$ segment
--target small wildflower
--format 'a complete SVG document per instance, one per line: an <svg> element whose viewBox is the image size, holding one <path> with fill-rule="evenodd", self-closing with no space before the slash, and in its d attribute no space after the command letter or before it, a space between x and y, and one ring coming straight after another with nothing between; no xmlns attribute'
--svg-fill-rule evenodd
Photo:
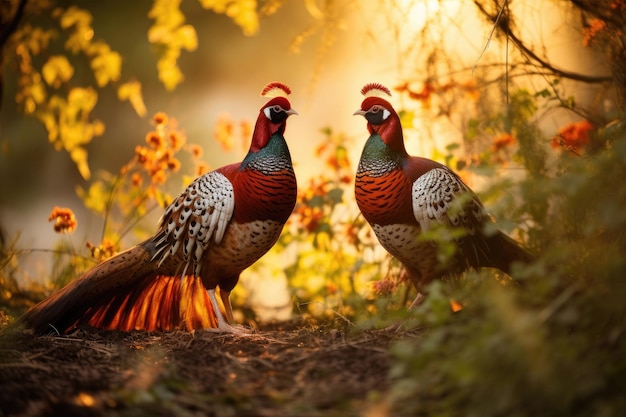
<svg viewBox="0 0 626 417"><path fill-rule="evenodd" d="M315 149L314 153L316 157L320 157L324 152L328 146L328 142L322 142L322 143L318 145Z"/></svg>
<svg viewBox="0 0 626 417"><path fill-rule="evenodd" d="M135 155L137 159L138 162L143 165L147 164L149 160L149 155L148 151L145 147L138 145L135 148Z"/></svg>
<svg viewBox="0 0 626 417"><path fill-rule="evenodd" d="M168 119L167 115L163 112L157 112L153 117L154 122L158 125L166 125L168 121Z"/></svg>
<svg viewBox="0 0 626 417"><path fill-rule="evenodd" d="M249 121L243 120L245 121L241 121L240 125L242 142L242 149L246 151L249 145L249 138L252 136L253 132L252 125Z"/></svg>
<svg viewBox="0 0 626 417"><path fill-rule="evenodd" d="M626 8L626 1L622 0L615 0L612 4L611 2L610 8L613 10L625 10Z"/></svg>
<svg viewBox="0 0 626 417"><path fill-rule="evenodd" d="M201 176L209 172L210 171L210 167L209 164L203 161L199 161L196 165L196 176Z"/></svg>
<svg viewBox="0 0 626 417"><path fill-rule="evenodd" d="M146 136L146 141L151 147L155 149L159 149L164 146L164 142L162 137L156 132L149 132Z"/></svg>
<svg viewBox="0 0 626 417"><path fill-rule="evenodd" d="M576 154L590 143L590 133L595 127L589 122L585 120L579 122L569 124L559 130L558 134L552 140L550 145L554 148L563 148Z"/></svg>
<svg viewBox="0 0 626 417"><path fill-rule="evenodd" d="M177 172L180 168L181 164L179 160L173 157L171 157L167 162L167 168L173 172Z"/></svg>
<svg viewBox="0 0 626 417"><path fill-rule="evenodd" d="M234 145L233 134L233 124L229 116L225 115L221 115L218 119L215 125L214 134L215 141L219 143L225 151L229 151L233 149Z"/></svg>
<svg viewBox="0 0 626 417"><path fill-rule="evenodd" d="M185 136L181 135L179 132L175 131L171 131L168 136L171 148L175 151L178 151L185 144L186 140Z"/></svg>
<svg viewBox="0 0 626 417"><path fill-rule="evenodd" d="M397 283L392 280L388 278L384 278L384 279L372 282L371 286L375 294L379 296L392 294L397 288Z"/></svg>
<svg viewBox="0 0 626 417"><path fill-rule="evenodd" d="M463 309L463 308L462 304L455 300L452 299L449 301L451 309L453 312L457 312Z"/></svg>
<svg viewBox="0 0 626 417"><path fill-rule="evenodd" d="M86 242L86 246L90 251L92 257L101 262L111 257L115 254L116 250L115 251L115 246L111 240L105 237L102 242L98 247L89 242Z"/></svg>
<svg viewBox="0 0 626 417"><path fill-rule="evenodd" d="M132 185L136 187L141 186L143 182L143 178L142 177L139 173L135 172L136 173L133 173L131 177L131 181Z"/></svg>
<svg viewBox="0 0 626 417"><path fill-rule="evenodd" d="M511 145L515 143L515 139L512 135L507 133L504 133L494 138L491 148L492 152L496 152L500 150L504 149Z"/></svg>
<svg viewBox="0 0 626 417"><path fill-rule="evenodd" d="M189 150L193 158L198 158L202 157L203 153L203 148L200 146L196 144L193 144L189 146Z"/></svg>
<svg viewBox="0 0 626 417"><path fill-rule="evenodd" d="M48 221L54 221L54 228L55 232L60 233L70 233L74 231L77 226L77 222L74 214L71 209L66 208L62 208L55 206L52 211L49 217Z"/></svg>
<svg viewBox="0 0 626 417"><path fill-rule="evenodd" d="M154 172L151 176L151 180L153 184L158 185L165 183L167 177L166 173L162 170L159 169Z"/></svg>
<svg viewBox="0 0 626 417"><path fill-rule="evenodd" d="M601 19L595 18L589 24L589 26L583 29L583 35L584 35L582 43L586 47L590 46L600 32L606 27L606 23Z"/></svg>
<svg viewBox="0 0 626 417"><path fill-rule="evenodd" d="M409 90L408 92L410 98L416 100L421 101L427 104L429 103L432 95L435 91L433 84L427 81L419 92Z"/></svg>

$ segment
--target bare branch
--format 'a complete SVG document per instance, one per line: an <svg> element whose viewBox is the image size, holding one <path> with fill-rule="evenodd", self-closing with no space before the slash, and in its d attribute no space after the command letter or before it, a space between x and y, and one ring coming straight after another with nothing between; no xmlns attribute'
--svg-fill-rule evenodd
<svg viewBox="0 0 626 417"><path fill-rule="evenodd" d="M524 44L524 42L517 37L510 26L508 18L500 18L489 13L484 7L479 0L474 0L474 3L483 14L500 29L527 58L538 63L542 67L548 70L555 75L560 77L587 83L606 83L614 81L612 76L591 76L564 70L556 67L549 63L544 59L540 57Z"/></svg>
<svg viewBox="0 0 626 417"><path fill-rule="evenodd" d="M24 10L28 0L20 0L15 14L11 20L4 26L0 32L0 48L2 48L12 34L16 29L23 15Z"/></svg>

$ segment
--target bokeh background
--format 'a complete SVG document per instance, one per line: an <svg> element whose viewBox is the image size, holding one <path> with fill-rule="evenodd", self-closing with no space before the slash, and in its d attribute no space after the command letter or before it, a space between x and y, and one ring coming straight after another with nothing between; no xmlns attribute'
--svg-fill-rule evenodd
<svg viewBox="0 0 626 417"><path fill-rule="evenodd" d="M554 71L543 67L493 23L503 9L517 38L553 68L600 79L611 75L605 48L584 44L589 25L574 2L515 1L502 4L490 1L421 0L323 1L159 1L150 2L28 1L16 33L28 26L56 31L46 50L32 59L35 68L54 55L65 55L75 70L74 75L60 86L47 86L50 94L57 90L64 97L72 87L96 85L86 56L69 52L65 44L70 29L59 27L61 11L84 10L92 17L90 37L103 40L122 58L119 79L97 90L97 103L88 118L103 122L105 130L85 145L91 177L83 176L66 151L53 149L45 126L16 99L20 94L19 42L10 39L4 45L2 105L0 116L0 223L5 241L20 251L17 275L21 283L48 282L59 272L54 248L60 238L47 221L54 205L73 209L79 225L71 237L71 245L82 250L85 241L100 243L103 232L103 216L88 209L75 189L88 189L102 171L115 173L134 156L135 146L144 143L145 134L153 128L152 115L164 111L189 141L205 149L202 158L212 169L243 158L250 139L242 136L241 122L253 123L263 100L258 93L268 81L282 81L292 88L291 102L301 115L289 119L287 135L301 191L326 174L324 163L315 157L325 142L342 143L353 170L367 135L364 121L351 115L361 102L360 89L367 82L380 82L394 89L393 103L402 111L408 152L450 163L477 152L480 145L468 140L471 122L492 110L506 107L513 91L549 92L533 120L545 137L538 138L539 146L548 148L550 140L565 125L585 119L579 112L554 104L556 88L582 108L593 108L599 119L609 120L616 110L613 92L606 84L582 82L563 76L557 88ZM182 49L176 63L184 79L169 85L160 79L159 63L164 47L149 38L160 7L185 20L177 24L195 32L194 48ZM146 112L139 115L128 102L118 100L118 86L128 81L139 81ZM348 186L341 197L342 211L332 213L333 221L348 221L358 215ZM290 266L298 248L293 248L265 261L281 270ZM383 262L388 256L373 242L362 255L366 263ZM494 176L463 175L477 191L488 189ZM519 166L501 164L494 173L498 177L521 177ZM144 233L155 227L161 211L158 207L145 214ZM190 176L162 185L171 196L181 191ZM315 276L327 274L318 261L298 265ZM226 122L233 145L228 148L216 138ZM136 244L143 235L124 234L119 248ZM6 22L21 2L6 2ZM486 130L482 135L487 144L500 133ZM454 159L446 146L456 144ZM364 295L368 288L359 285L358 291ZM349 246L337 240L338 249ZM266 283L259 287L277 291ZM286 277L278 286L284 290ZM305 231L316 232L311 224ZM168 12L160 16L166 23Z"/></svg>

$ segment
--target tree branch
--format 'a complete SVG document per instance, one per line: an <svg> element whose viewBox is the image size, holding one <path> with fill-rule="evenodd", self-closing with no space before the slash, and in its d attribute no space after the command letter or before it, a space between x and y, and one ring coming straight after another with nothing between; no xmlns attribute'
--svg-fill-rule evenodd
<svg viewBox="0 0 626 417"><path fill-rule="evenodd" d="M13 33L16 29L23 15L24 11L26 5L28 0L20 0L16 11L12 19L4 26L0 32L0 49L2 49L9 38Z"/></svg>
<svg viewBox="0 0 626 417"><path fill-rule="evenodd" d="M513 32L510 26L508 17L504 19L497 19L497 16L490 14L484 7L479 0L474 0L474 3L482 13L504 33L505 33L517 48L528 58L536 62L542 67L548 70L555 75L560 77L587 83L605 83L614 81L612 76L590 76L560 69L547 62L546 60L540 57L525 45Z"/></svg>

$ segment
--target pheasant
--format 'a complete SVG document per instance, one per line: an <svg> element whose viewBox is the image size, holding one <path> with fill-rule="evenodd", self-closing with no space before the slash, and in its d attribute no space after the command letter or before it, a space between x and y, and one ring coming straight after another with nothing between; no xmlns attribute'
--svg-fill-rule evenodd
<svg viewBox="0 0 626 417"><path fill-rule="evenodd" d="M485 233L485 224L492 221L485 213L481 202L459 176L446 166L426 158L410 156L405 148L400 118L390 103L381 96L386 95L391 96L390 90L381 84L372 83L364 86L361 92L365 97L360 108L353 114L365 116L370 135L363 149L356 174L355 195L359 209L375 233L381 245L403 264L410 280L418 292L410 308L416 307L423 299L424 287L435 279L459 273L471 268L488 267L496 268L510 275L511 264L516 261L529 263L533 257L512 239L500 231ZM428 237L438 232L436 228L446 228L449 236L454 236L455 254L448 262L441 264L438 259L438 248L436 242Z"/></svg>
<svg viewBox="0 0 626 417"><path fill-rule="evenodd" d="M165 210L155 235L141 243L97 265L81 277L27 311L18 321L40 333L55 330L60 333L66 333L80 326L114 330L170 330L184 327L189 330L212 328L225 332L240 332L241 328L232 326L233 314L229 296L238 281L240 273L260 258L275 244L296 203L297 185L289 150L284 135L287 117L297 114L286 97L291 91L285 84L275 82L267 85L260 94L272 98L260 109L249 150L242 162L224 166L195 179ZM224 310L222 314L216 294L217 288Z"/></svg>

